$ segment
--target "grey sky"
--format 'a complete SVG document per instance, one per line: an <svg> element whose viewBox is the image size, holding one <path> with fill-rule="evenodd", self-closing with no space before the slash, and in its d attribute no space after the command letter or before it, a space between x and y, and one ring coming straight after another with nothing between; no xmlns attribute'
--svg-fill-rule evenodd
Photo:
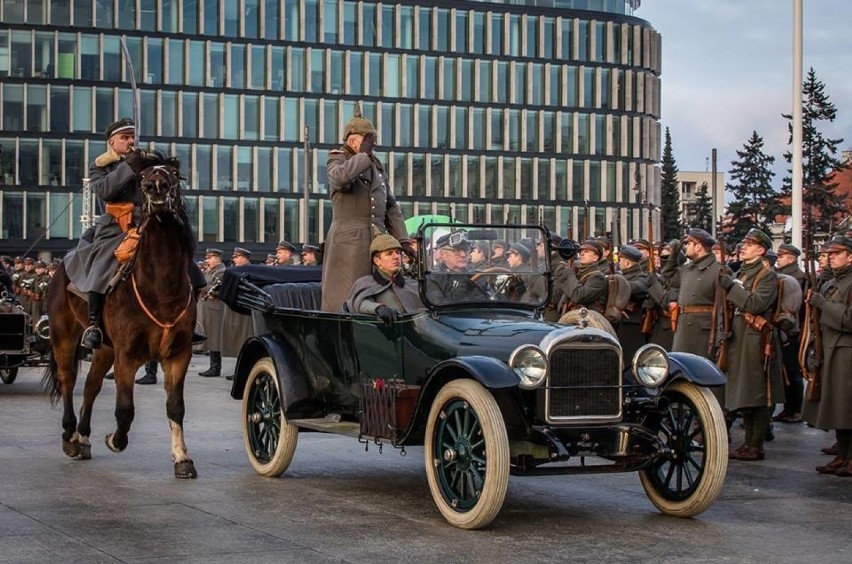
<svg viewBox="0 0 852 564"><path fill-rule="evenodd" d="M788 148L787 121L781 115L792 111L792 23L793 0L644 0L635 16L648 20L662 35L662 127L670 128L675 159L680 170L703 171L713 148L718 148L718 169L728 175L731 162L754 130L765 140L764 151L776 158L775 183L779 188L787 167L782 155ZM852 149L852 73L848 70L852 53L852 34L849 29L852 13L851 0L804 0L804 23L803 76L812 66L837 110L837 120L829 127L822 126L823 133L832 138L844 138L838 150Z"/></svg>

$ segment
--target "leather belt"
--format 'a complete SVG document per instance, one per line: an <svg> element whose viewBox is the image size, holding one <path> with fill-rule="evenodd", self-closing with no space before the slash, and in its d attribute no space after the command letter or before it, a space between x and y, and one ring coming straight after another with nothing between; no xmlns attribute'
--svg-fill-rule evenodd
<svg viewBox="0 0 852 564"><path fill-rule="evenodd" d="M712 313L714 310L714 306L710 305L696 305L692 306L683 306L679 307L679 313L682 314L707 313Z"/></svg>

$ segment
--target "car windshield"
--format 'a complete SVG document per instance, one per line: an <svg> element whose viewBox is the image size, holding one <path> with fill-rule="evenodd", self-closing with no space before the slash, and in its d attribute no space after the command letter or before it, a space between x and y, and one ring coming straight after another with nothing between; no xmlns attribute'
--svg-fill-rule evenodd
<svg viewBox="0 0 852 564"><path fill-rule="evenodd" d="M539 308L548 302L548 284L549 262L546 231L538 226L501 227L463 224L426 224L418 232L418 242L423 245L424 269L424 298L429 305L440 306L455 304L521 304Z"/></svg>

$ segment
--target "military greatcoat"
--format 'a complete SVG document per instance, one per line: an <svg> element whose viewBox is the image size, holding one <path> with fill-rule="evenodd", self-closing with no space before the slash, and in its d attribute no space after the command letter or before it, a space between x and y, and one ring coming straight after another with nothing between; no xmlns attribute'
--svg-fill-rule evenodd
<svg viewBox="0 0 852 564"><path fill-rule="evenodd" d="M818 428L827 430L836 429L852 429L852 372L849 367L852 363L852 266L834 271L834 278L829 282L822 293L827 298L820 311L820 325L822 332L823 362L821 370L821 399L817 401L807 401L803 412L806 420Z"/></svg>
<svg viewBox="0 0 852 564"><path fill-rule="evenodd" d="M220 283L226 269L224 264L220 264L207 270L204 275L208 285L201 291L198 303L198 321L201 325L207 338L203 345L203 350L217 352L222 351L222 330L224 310L227 306L219 299L219 292L216 288Z"/></svg>
<svg viewBox="0 0 852 564"><path fill-rule="evenodd" d="M732 411L745 408L771 407L784 401L783 375L780 366L780 358L778 354L773 355L767 365L764 358L762 333L747 324L743 312L759 315L767 320L772 321L777 295L777 278L775 272L759 259L750 264L743 264L738 273L736 282L728 292L728 300L736 309L732 321L732 335L729 345L728 378L725 407ZM774 350L778 351L778 339L773 338Z"/></svg>
<svg viewBox="0 0 852 564"><path fill-rule="evenodd" d="M397 204L383 167L375 156L364 153L354 153L347 145L339 150L331 151L327 164L330 196L332 203L332 220L325 242L322 281L322 307L323 311L340 312L355 281L372 273L369 248L375 233L389 233L400 241L408 239L403 216Z"/></svg>
<svg viewBox="0 0 852 564"><path fill-rule="evenodd" d="M680 287L677 300L678 306L683 311L679 314L672 349L677 352L686 352L709 358L708 348L713 319L713 312L703 310L713 308L720 266L712 252L695 261L681 267L680 276Z"/></svg>
<svg viewBox="0 0 852 564"><path fill-rule="evenodd" d="M648 273L642 270L640 265L636 264L622 271L622 274L629 283L631 291L631 296L621 320L617 327L617 335L623 349L625 361L632 358L635 352L645 344L645 336L641 331L641 327L644 311L641 306L648 296Z"/></svg>
<svg viewBox="0 0 852 564"><path fill-rule="evenodd" d="M575 272L574 268L566 268L560 273L560 277L554 281L554 285L563 292L572 309L582 306L602 313L605 309L608 290L606 276L600 271L597 262L581 267Z"/></svg>

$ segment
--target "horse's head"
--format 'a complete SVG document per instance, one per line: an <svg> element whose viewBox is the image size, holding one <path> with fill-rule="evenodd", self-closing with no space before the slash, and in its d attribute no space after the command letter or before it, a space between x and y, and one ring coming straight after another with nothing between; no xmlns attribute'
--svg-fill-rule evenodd
<svg viewBox="0 0 852 564"><path fill-rule="evenodd" d="M180 181L179 162L175 157L163 159L161 163L149 166L141 172L141 186L143 193L143 208L144 214L149 215L164 211L176 214L182 210L183 205L180 190Z"/></svg>

